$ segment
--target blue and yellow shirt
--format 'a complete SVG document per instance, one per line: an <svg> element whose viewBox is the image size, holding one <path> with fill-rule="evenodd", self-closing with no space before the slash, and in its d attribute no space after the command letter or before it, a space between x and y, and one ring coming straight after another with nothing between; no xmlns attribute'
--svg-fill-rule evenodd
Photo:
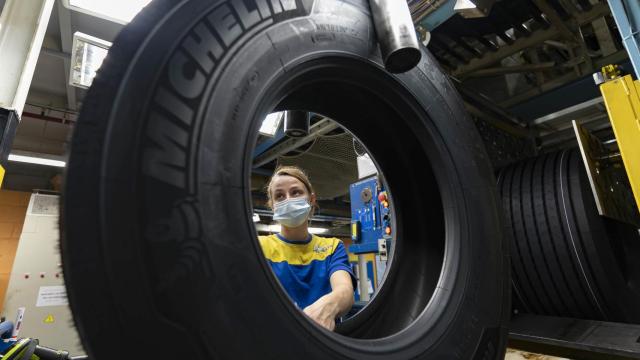
<svg viewBox="0 0 640 360"><path fill-rule="evenodd" d="M326 238L310 235L307 241L290 241L278 234L266 236L258 236L261 246L266 258L272 269L289 295L299 308L303 309L321 297L331 292L330 277L333 273L339 270L347 271L351 276L353 282L355 283L355 277L349 265L348 256L342 241L336 238Z"/></svg>

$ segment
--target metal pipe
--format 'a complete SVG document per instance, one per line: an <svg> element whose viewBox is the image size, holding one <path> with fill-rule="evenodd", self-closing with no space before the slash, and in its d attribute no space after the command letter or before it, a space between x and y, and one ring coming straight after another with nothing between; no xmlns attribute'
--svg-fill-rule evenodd
<svg viewBox="0 0 640 360"><path fill-rule="evenodd" d="M367 264L366 258L364 255L360 254L358 257L359 282L359 287L360 301L369 301L370 299L368 289L369 289L368 285Z"/></svg>
<svg viewBox="0 0 640 360"><path fill-rule="evenodd" d="M543 43L566 51L570 51L569 46L559 41L551 40L547 40Z"/></svg>
<svg viewBox="0 0 640 360"><path fill-rule="evenodd" d="M385 67L390 73L402 73L410 70L416 66L420 61L422 55L420 50L416 32L413 23L408 5L405 1L393 0L369 0L375 27Z"/></svg>
<svg viewBox="0 0 640 360"><path fill-rule="evenodd" d="M622 156L620 152L616 152L616 153L607 154L602 156L597 157L596 160L607 160L614 159Z"/></svg>
<svg viewBox="0 0 640 360"><path fill-rule="evenodd" d="M304 111L294 110L285 112L284 129L285 135L289 137L298 138L304 137L309 135L310 121L310 117L308 112Z"/></svg>

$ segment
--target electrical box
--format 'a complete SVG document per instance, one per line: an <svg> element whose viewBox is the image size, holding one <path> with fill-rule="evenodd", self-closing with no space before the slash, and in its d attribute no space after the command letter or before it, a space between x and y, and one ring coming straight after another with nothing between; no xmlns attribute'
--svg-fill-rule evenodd
<svg viewBox="0 0 640 360"><path fill-rule="evenodd" d="M41 345L66 351L75 356L86 354L81 344L76 330L73 325L72 316L68 304L62 271L59 250L59 220L58 209L59 195L32 194L28 207L12 270L2 313L0 315L13 322L21 313L22 321L18 337L38 338Z"/></svg>
<svg viewBox="0 0 640 360"><path fill-rule="evenodd" d="M391 212L389 199L378 178L379 177L371 177L360 181L350 185L351 217L351 237L352 243L349 248L350 252L355 254L374 253L379 253L380 249L385 249L385 258L389 242L392 236ZM382 247L381 240L385 243Z"/></svg>

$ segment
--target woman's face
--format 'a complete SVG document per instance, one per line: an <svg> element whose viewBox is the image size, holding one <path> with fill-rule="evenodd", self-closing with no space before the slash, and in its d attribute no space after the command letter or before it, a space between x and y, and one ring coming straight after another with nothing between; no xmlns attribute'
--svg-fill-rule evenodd
<svg viewBox="0 0 640 360"><path fill-rule="evenodd" d="M315 204L315 194L309 194L303 182L294 177L286 175L278 175L273 180L271 190L271 196L273 204L289 199L302 197L306 197L310 204Z"/></svg>

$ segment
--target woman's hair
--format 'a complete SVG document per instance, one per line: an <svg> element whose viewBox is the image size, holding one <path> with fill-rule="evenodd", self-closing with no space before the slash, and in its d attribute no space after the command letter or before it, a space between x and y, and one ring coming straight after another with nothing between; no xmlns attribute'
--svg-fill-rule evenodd
<svg viewBox="0 0 640 360"><path fill-rule="evenodd" d="M302 182L309 194L309 196L314 193L314 191L308 176L302 169L296 166L279 166L274 172L272 176L267 185L266 190L268 198L268 203L267 203L270 208L273 208L272 187L274 180L277 176L290 176L295 178ZM314 203L311 205L315 207Z"/></svg>

